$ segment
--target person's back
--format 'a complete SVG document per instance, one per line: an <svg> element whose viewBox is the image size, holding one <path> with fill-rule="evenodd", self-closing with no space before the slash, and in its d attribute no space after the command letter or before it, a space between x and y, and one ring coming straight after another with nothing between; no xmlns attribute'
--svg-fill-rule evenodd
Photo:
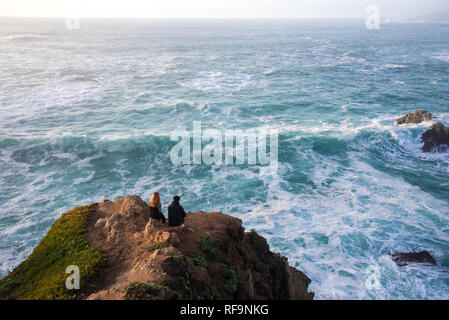
<svg viewBox="0 0 449 320"><path fill-rule="evenodd" d="M180 204L179 201L180 201L180 197L179 196L175 196L173 202L169 205L168 210L168 221L169 225L174 227L177 226L183 226L184 222L184 218L186 217L186 214L183 208Z"/></svg>
<svg viewBox="0 0 449 320"><path fill-rule="evenodd" d="M165 223L165 217L162 212L162 204L161 204L159 192L155 192L152 197L149 204L150 218L152 220L160 222Z"/></svg>

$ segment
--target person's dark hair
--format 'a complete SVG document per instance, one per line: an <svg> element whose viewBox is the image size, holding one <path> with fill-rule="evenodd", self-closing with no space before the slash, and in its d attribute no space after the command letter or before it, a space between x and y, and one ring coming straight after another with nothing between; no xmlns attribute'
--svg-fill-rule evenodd
<svg viewBox="0 0 449 320"><path fill-rule="evenodd" d="M174 200L175 203L179 203L180 201L180 196L174 196L173 200Z"/></svg>

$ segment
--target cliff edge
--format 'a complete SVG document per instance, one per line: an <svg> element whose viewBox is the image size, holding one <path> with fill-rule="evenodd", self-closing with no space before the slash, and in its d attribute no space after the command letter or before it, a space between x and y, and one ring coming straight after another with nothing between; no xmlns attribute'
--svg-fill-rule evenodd
<svg viewBox="0 0 449 320"><path fill-rule="evenodd" d="M139 196L129 196L115 201L106 200L98 204L77 208L64 214L54 224L46 236L34 250L30 257L0 281L0 299L88 299L92 300L121 299L187 299L236 299L241 300L264 299L286 300L313 299L314 294L307 291L310 280L306 275L289 265L286 258L271 252L265 239L254 231L245 232L241 220L218 212L207 212L187 213L184 230L175 230L165 225L152 227L147 223L149 219L149 207ZM80 271L80 290L66 290L65 282L69 274L64 273L69 265L77 266Z"/></svg>

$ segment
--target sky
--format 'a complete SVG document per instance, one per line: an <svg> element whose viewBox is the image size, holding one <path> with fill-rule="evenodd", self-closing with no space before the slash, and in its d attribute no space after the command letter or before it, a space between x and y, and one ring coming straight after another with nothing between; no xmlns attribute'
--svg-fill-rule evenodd
<svg viewBox="0 0 449 320"><path fill-rule="evenodd" d="M271 18L275 19L290 18L365 18L367 5L379 5L381 17L385 19L404 19L444 11L449 11L449 0L0 0L0 16L27 17L69 17L92 18L154 18L165 19L180 18L184 19L227 18L258 18L262 19Z"/></svg>

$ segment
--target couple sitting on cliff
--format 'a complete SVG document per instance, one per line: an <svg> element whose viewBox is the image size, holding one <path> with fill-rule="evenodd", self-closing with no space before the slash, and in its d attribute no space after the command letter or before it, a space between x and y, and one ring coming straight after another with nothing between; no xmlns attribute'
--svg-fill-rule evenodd
<svg viewBox="0 0 449 320"><path fill-rule="evenodd" d="M168 207L168 225L171 227L184 227L184 218L187 216L183 208L180 204L180 196L175 196L172 203ZM152 197L149 204L150 206L150 221L152 225L165 224L167 220L162 212L162 207L159 192L155 192Z"/></svg>

